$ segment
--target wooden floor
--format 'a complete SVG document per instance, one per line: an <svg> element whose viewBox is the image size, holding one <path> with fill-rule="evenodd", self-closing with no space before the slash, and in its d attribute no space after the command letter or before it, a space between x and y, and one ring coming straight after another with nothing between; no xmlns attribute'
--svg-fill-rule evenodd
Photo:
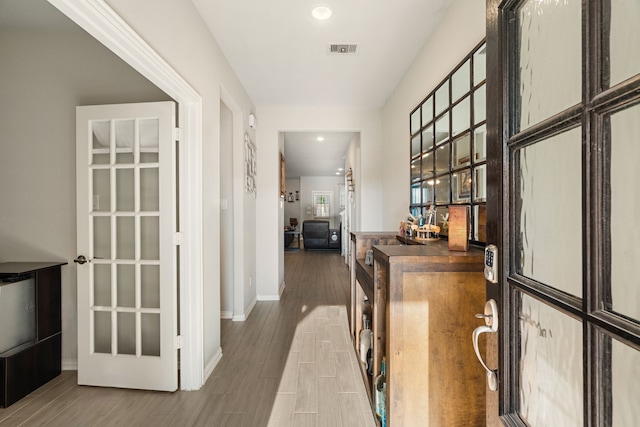
<svg viewBox="0 0 640 427"><path fill-rule="evenodd" d="M366 427L375 426L353 348L349 342L347 319L348 287L348 269L337 252L304 251L298 252L285 252L285 276L286 288L279 302L258 302L246 322L222 321L223 358L201 391L168 393L76 386L76 371L66 371L53 381L6 409L0 409L0 427L45 425L50 426L180 426L250 427L254 426L287 427L291 426Z"/></svg>

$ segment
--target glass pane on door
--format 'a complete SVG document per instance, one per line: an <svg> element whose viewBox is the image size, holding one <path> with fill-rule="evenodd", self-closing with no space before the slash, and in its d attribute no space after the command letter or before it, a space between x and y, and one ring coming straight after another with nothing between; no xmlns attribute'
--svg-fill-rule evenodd
<svg viewBox="0 0 640 427"><path fill-rule="evenodd" d="M515 153L516 175L520 181L513 199L520 208L515 212L516 269L518 273L547 285L576 296L581 296L582 290L582 150L581 128L576 128L523 148Z"/></svg>
<svg viewBox="0 0 640 427"><path fill-rule="evenodd" d="M640 396L640 351L630 347L616 340L612 340L612 426L632 426L637 424L637 420L640 419L640 406L637 402L637 396Z"/></svg>
<svg viewBox="0 0 640 427"><path fill-rule="evenodd" d="M134 154L133 152L135 140L135 121L131 119L126 120L115 120L116 142L116 163L134 163Z"/></svg>
<svg viewBox="0 0 640 427"><path fill-rule="evenodd" d="M135 208L134 199L135 195L134 190L134 169L116 169L116 211L123 212L133 211Z"/></svg>
<svg viewBox="0 0 640 427"><path fill-rule="evenodd" d="M136 355L136 314L131 312L117 312L117 336L118 334L117 342L118 354Z"/></svg>
<svg viewBox="0 0 640 427"><path fill-rule="evenodd" d="M160 281L159 266L155 265L143 265L140 267L141 281L141 307L146 308L160 308Z"/></svg>
<svg viewBox="0 0 640 427"><path fill-rule="evenodd" d="M582 15L582 1L549 1L527 0L519 11L519 82L518 103L520 107L519 125L521 131L581 102L582 91L581 31Z"/></svg>
<svg viewBox="0 0 640 427"><path fill-rule="evenodd" d="M93 273L94 288L93 301L93 305L106 307L111 306L111 265L92 263Z"/></svg>
<svg viewBox="0 0 640 427"><path fill-rule="evenodd" d="M159 120L155 118L151 118L147 119L139 119L140 135L140 153L139 158L140 163L157 163L159 160Z"/></svg>
<svg viewBox="0 0 640 427"><path fill-rule="evenodd" d="M93 220L93 310L94 352L119 354L159 356L160 325L159 321L160 295L159 261L160 245L159 199L158 130L159 121L155 119L125 119L99 123L93 127L100 135L94 135L93 150L95 155L109 153L111 161L104 163L104 157L99 157L100 163L94 167L92 176ZM109 138L114 139L111 129L115 129L115 146Z"/></svg>
<svg viewBox="0 0 640 427"><path fill-rule="evenodd" d="M616 0L610 2L611 12L610 30L608 47L609 49L609 55L608 62L610 66L610 85L613 86L623 81L640 73L640 57L637 53L637 43L630 43L630 41L636 41L640 40L640 7L640 3L636 0Z"/></svg>
<svg viewBox="0 0 640 427"><path fill-rule="evenodd" d="M142 337L141 348L141 352L143 356L160 356L160 315L155 313L143 313L141 316L141 333Z"/></svg>
<svg viewBox="0 0 640 427"><path fill-rule="evenodd" d="M96 353L111 353L112 349L111 342L111 312L105 311L94 311L93 323L94 335L93 351Z"/></svg>
<svg viewBox="0 0 640 427"><path fill-rule="evenodd" d="M521 306L519 319L520 329L520 416L532 427L557 426L583 426L583 385L582 324L571 317L525 294L521 294Z"/></svg>
<svg viewBox="0 0 640 427"><path fill-rule="evenodd" d="M110 178L110 173L109 169L94 169L92 177L93 183L93 188L92 211L97 212L107 212L111 210L110 199L110 187L111 183Z"/></svg>
<svg viewBox="0 0 640 427"><path fill-rule="evenodd" d="M640 274L638 262L640 258L640 227L637 223L640 212L640 193L637 188L640 181L640 170L637 165L640 154L640 147L637 136L640 132L640 104L610 115L611 132L610 184L610 194L611 212L610 224L612 309L617 312L640 321L640 284L637 279Z"/></svg>

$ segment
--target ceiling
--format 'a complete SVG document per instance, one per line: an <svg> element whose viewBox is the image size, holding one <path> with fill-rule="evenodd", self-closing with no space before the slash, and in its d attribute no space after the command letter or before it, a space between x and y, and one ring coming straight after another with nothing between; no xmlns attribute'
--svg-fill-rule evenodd
<svg viewBox="0 0 640 427"><path fill-rule="evenodd" d="M321 3L331 7L333 14L327 21L317 21L311 15L312 6L319 4L313 0L192 0L256 106L321 106L363 108L379 108L384 104L432 32L451 0L397 0L391 3L378 0L328 0ZM289 132L284 133L287 176L332 176L344 163L344 153L354 133L333 132L327 128L324 143L319 145L315 139L319 133ZM78 30L77 26L44 0L0 0L0 28L28 30ZM329 54L330 44L356 44L358 49L352 54Z"/></svg>
<svg viewBox="0 0 640 427"><path fill-rule="evenodd" d="M357 135L352 132L285 132L284 137L284 149L286 165L286 178L297 178L301 176L344 176L345 152L351 142ZM319 137L324 139L318 142Z"/></svg>
<svg viewBox="0 0 640 427"><path fill-rule="evenodd" d="M347 107L378 108L384 104L438 23L451 0L396 0L392 2L377 0L271 0L193 0L205 21L256 106L314 106L318 105ZM329 5L334 13L327 21L317 21L311 16L312 7L320 3ZM329 44L358 44L357 54L328 54Z"/></svg>
<svg viewBox="0 0 640 427"><path fill-rule="evenodd" d="M439 21L452 0L398 0L391 2L376 0L270 0L193 0L213 35L256 106L325 106L367 108L379 108L384 104L409 67ZM318 133L285 132L286 177L309 176L332 176L344 163L345 150L353 137L351 133L324 133L325 140L321 145L314 140ZM330 6L333 15L326 21L317 21L311 16L312 7L320 3ZM357 44L356 54L329 54L330 44Z"/></svg>

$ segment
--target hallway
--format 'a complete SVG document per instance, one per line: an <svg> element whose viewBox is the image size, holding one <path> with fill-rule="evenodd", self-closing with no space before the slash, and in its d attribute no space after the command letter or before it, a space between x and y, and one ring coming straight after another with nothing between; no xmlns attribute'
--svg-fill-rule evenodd
<svg viewBox="0 0 640 427"><path fill-rule="evenodd" d="M348 337L347 310L349 295L349 270L337 252L285 252L285 289L280 302L258 302L246 322L222 321L223 358L201 390L194 392L163 393L134 390L106 389L76 386L76 371L66 371L59 377L7 409L0 409L0 427L41 425L54 426L126 425L137 426L169 426L264 427L312 426L325 427L375 427L353 348Z"/></svg>

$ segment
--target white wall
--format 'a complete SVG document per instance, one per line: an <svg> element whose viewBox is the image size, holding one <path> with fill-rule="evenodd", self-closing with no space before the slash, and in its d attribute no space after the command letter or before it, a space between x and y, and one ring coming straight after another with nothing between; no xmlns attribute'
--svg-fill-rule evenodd
<svg viewBox="0 0 640 427"><path fill-rule="evenodd" d="M170 98L84 32L0 32L0 91L2 98L0 105L0 128L4 134L0 146L0 192L3 200L0 212L0 261L67 261L68 265L62 267L62 350L63 368L77 367L77 324L76 267L72 260L76 257L75 110L76 105L84 105L166 100Z"/></svg>
<svg viewBox="0 0 640 427"><path fill-rule="evenodd" d="M441 21L383 107L383 150L384 166L381 170L382 176L382 189L384 204L381 226L386 230L397 230L400 220L408 214L410 173L409 164L409 114L446 76L485 36L486 31L485 12L485 2L476 0L454 0L445 13Z"/></svg>
<svg viewBox="0 0 640 427"><path fill-rule="evenodd" d="M204 364L210 369L210 362L219 354L220 346L220 211L219 207L220 189L219 127L221 88L232 98L243 115L241 129L234 128L234 155L245 131L255 140L254 132L248 126L248 114L255 109L249 97L191 1L157 0L107 0L108 4L168 63L202 96L202 108L203 126L202 130L203 150L202 164L203 200L203 248L204 340ZM237 208L233 214L242 216L247 232L234 242L242 246L235 251L242 253L241 268L236 270L235 282L241 284L235 303L247 309L255 298L255 287L250 286L251 276L255 276L255 229L256 217L255 202L253 198L248 199L234 190L235 196L242 201L241 210ZM261 154L258 150L258 171L260 171ZM225 100L225 104L235 113L234 107Z"/></svg>
<svg viewBox="0 0 640 427"><path fill-rule="evenodd" d="M377 109L350 109L330 107L292 107L260 107L257 111L259 126L257 132L259 157L258 176L258 193L257 206L262 226L257 229L257 250L260 255L257 261L257 290L259 298L278 298L279 290L284 278L283 261L284 257L281 228L284 213L283 202L279 196L279 154L282 149L282 132L291 131L331 131L360 132L361 148L361 163L360 184L355 190L360 193L362 218L359 224L362 230L374 230L380 228L382 199L380 170L381 148L381 111Z"/></svg>

